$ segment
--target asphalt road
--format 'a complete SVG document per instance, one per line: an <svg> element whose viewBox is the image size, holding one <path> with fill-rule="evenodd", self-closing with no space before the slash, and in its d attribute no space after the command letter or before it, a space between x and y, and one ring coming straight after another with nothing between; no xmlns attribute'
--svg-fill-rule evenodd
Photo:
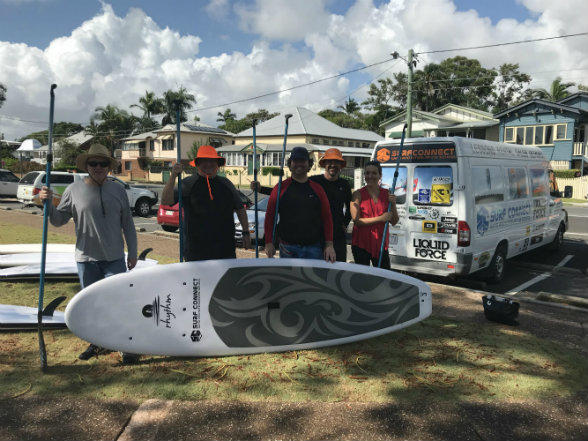
<svg viewBox="0 0 588 441"><path fill-rule="evenodd" d="M547 293L566 295L588 298L588 228L588 204L585 206L565 205L569 218L569 229L566 233L563 247L557 252L552 252L542 247L509 260L505 280L497 286L485 283L478 274L465 278L454 280L422 275L417 276L428 281L477 289L516 297L517 295ZM163 231L157 223L157 205L149 217L134 216L135 226L145 232L149 233ZM22 208L21 204L14 199L0 199L0 207ZM150 185L149 188L160 194L162 186ZM26 207L26 211L41 211L35 207ZM349 248L348 257L351 260L351 252ZM260 199L267 197L259 194ZM248 191L243 192L249 196Z"/></svg>

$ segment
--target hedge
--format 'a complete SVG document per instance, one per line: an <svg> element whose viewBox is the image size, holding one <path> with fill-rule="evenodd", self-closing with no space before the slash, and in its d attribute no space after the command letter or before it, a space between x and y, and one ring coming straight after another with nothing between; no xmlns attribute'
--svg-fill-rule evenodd
<svg viewBox="0 0 588 441"><path fill-rule="evenodd" d="M555 177L560 178L573 178L578 177L582 174L580 169L569 169L567 170L554 170L554 173Z"/></svg>

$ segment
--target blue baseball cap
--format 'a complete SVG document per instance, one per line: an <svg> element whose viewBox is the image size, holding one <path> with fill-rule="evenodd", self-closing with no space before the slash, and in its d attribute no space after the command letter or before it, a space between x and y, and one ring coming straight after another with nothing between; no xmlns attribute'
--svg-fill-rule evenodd
<svg viewBox="0 0 588 441"><path fill-rule="evenodd" d="M309 160L310 162L310 156L308 151L305 147L299 146L297 146L292 149L289 160L294 160L298 159L303 160Z"/></svg>

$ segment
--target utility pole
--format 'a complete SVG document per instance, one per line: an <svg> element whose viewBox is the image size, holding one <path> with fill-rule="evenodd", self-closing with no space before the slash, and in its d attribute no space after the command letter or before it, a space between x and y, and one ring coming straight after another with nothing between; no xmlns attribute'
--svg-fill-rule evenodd
<svg viewBox="0 0 588 441"><path fill-rule="evenodd" d="M408 68L407 83L407 91L406 114L406 126L407 124L406 137L412 137L412 89L413 73L413 69L416 65L416 61L414 59L414 53L413 49L410 49L407 58L402 57L396 51L391 54L394 59L400 58L406 62Z"/></svg>

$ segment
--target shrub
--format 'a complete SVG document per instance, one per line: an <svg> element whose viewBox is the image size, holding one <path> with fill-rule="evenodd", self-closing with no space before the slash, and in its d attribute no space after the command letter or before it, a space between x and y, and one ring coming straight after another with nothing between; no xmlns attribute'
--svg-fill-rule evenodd
<svg viewBox="0 0 588 441"><path fill-rule="evenodd" d="M571 169L567 170L554 170L554 173L555 177L560 178L572 178L577 177L581 175L581 171L578 169Z"/></svg>

